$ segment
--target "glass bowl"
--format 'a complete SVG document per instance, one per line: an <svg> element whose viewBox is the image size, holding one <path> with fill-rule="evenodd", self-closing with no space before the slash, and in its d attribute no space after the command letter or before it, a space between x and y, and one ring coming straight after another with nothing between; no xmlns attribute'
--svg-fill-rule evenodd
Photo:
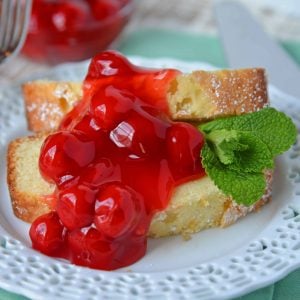
<svg viewBox="0 0 300 300"><path fill-rule="evenodd" d="M26 40L22 50L22 54L35 61L52 65L67 62L84 60L92 57L97 53L107 49L123 30L130 18L133 12L134 0L34 0L29 28Z"/></svg>

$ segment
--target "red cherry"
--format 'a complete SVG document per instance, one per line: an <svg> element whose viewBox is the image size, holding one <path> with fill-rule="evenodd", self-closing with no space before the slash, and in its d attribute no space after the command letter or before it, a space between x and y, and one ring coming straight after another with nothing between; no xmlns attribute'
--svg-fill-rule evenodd
<svg viewBox="0 0 300 300"><path fill-rule="evenodd" d="M70 230L83 227L89 226L93 222L94 214L95 193L87 187L83 185L78 185L59 192L58 199L57 208L57 212L63 224Z"/></svg>
<svg viewBox="0 0 300 300"><path fill-rule="evenodd" d="M88 113L85 115L84 115L82 119L74 126L74 130L80 131L86 134L90 137L97 139L100 137L101 137L101 129L94 117L90 116L92 115Z"/></svg>
<svg viewBox="0 0 300 300"><path fill-rule="evenodd" d="M134 75L138 69L137 67L131 65L130 62L119 53L115 51L104 51L94 56L91 61L88 71L88 73L85 79L85 85L90 85L91 82L93 86L94 80L101 79L101 80L106 79L111 79L110 77L117 76L115 75L126 76L128 79L130 75ZM98 83L101 84L100 80Z"/></svg>
<svg viewBox="0 0 300 300"><path fill-rule="evenodd" d="M65 236L66 232L63 225L60 220L56 212L51 212L41 216L36 219L32 224L29 232L32 243L33 248L39 251L48 255L52 255L54 256L61 252L62 248L64 245Z"/></svg>
<svg viewBox="0 0 300 300"><path fill-rule="evenodd" d="M95 146L95 142L90 139L85 135L79 132L74 131L72 132L62 131L51 135L46 139L42 147L39 162L39 166L42 176L49 181L53 181L58 184L61 182L62 177L68 177L72 178L77 176L82 168L86 167L94 159L96 151Z"/></svg>
<svg viewBox="0 0 300 300"><path fill-rule="evenodd" d="M89 13L89 9L88 5L83 2L85 1L71 1L63 0L61 1L44 1L37 4L34 3L33 10L33 14L38 16L39 26L45 28L51 29L56 31L57 33L67 31L73 31L80 26L82 26L88 19Z"/></svg>
<svg viewBox="0 0 300 300"><path fill-rule="evenodd" d="M85 185L87 185L92 188L98 188L102 185L109 182L122 180L121 179L121 173L120 166L118 165L113 164L112 161L107 158L100 158L94 163L88 166L83 172L80 177L80 182Z"/></svg>
<svg viewBox="0 0 300 300"><path fill-rule="evenodd" d="M112 129L124 116L133 106L134 98L131 94L125 91L120 90L112 86L109 86L104 89L99 89L94 95L91 100L91 113L95 118L98 125L103 129Z"/></svg>
<svg viewBox="0 0 300 300"><path fill-rule="evenodd" d="M143 111L135 112L137 111L131 111L128 117L117 125L110 133L110 140L118 147L122 149L127 149L129 153L128 156L132 159L138 159L148 157L152 157L161 151L164 144L164 138L166 130L168 126L167 123L158 118Z"/></svg>
<svg viewBox="0 0 300 300"><path fill-rule="evenodd" d="M76 124L74 124L73 130L81 132L88 136L88 138L89 138L95 141L95 143L97 150L97 157L99 154L104 152L100 150L106 149L108 140L107 136L97 122L96 118L94 117L89 113L88 113Z"/></svg>
<svg viewBox="0 0 300 300"><path fill-rule="evenodd" d="M166 143L168 155L168 159L171 164L176 171L177 176L181 177L199 173L202 169L200 159L200 152L202 147L204 143L204 138L200 131L197 130L193 125L186 123L178 122L169 127L167 132Z"/></svg>
<svg viewBox="0 0 300 300"><path fill-rule="evenodd" d="M147 237L146 233L144 233L140 236L138 236L134 234L129 235L131 236L126 236L126 238L122 243L123 248L119 259L122 261L123 266L131 265L132 264L143 257L146 253L147 247Z"/></svg>
<svg viewBox="0 0 300 300"><path fill-rule="evenodd" d="M117 0L87 0L90 5L91 10L94 16L97 20L103 20L108 17L115 15L117 12L121 7L121 1Z"/></svg>
<svg viewBox="0 0 300 300"><path fill-rule="evenodd" d="M94 222L98 230L108 236L114 238L118 237L132 230L138 223L141 217L145 215L144 205L140 196L130 188L118 183L114 183L109 185L103 190L98 193L95 204L95 217Z"/></svg>
<svg viewBox="0 0 300 300"><path fill-rule="evenodd" d="M87 266L93 268L105 270L110 270L118 268L124 265L117 258L118 251L122 252L123 247L118 241L114 241L108 240L96 229L92 227L85 227L87 228L78 229L73 231L68 234L68 244L70 249L70 253L72 262L78 265Z"/></svg>

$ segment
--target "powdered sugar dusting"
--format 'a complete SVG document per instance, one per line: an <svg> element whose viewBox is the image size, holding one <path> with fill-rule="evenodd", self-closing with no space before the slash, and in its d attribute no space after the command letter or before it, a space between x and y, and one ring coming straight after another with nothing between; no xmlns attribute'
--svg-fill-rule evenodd
<svg viewBox="0 0 300 300"><path fill-rule="evenodd" d="M45 103L41 103L38 105L34 104L34 103L27 108L29 113L30 112L36 116L37 120L38 120L43 123L46 122L48 123L49 129L54 129L56 128L59 121L60 120L61 120L64 115L64 114L60 107L55 103L47 102L43 102Z"/></svg>
<svg viewBox="0 0 300 300"><path fill-rule="evenodd" d="M27 106L26 108L28 112L32 112L37 109L37 104L36 103L32 103L28 105Z"/></svg>
<svg viewBox="0 0 300 300"><path fill-rule="evenodd" d="M71 91L70 88L67 83L59 83L53 93L55 97L67 99L65 100L69 102L72 101L74 97L74 92Z"/></svg>
<svg viewBox="0 0 300 300"><path fill-rule="evenodd" d="M63 116L63 115L62 111L58 108L58 106L52 103L43 103L40 107L40 117L42 121L43 121L47 120L47 116L48 118L50 111L53 116Z"/></svg>
<svg viewBox="0 0 300 300"><path fill-rule="evenodd" d="M219 114L223 114L224 112L228 111L228 107L231 107L233 114L241 114L247 112L253 112L258 110L268 104L268 99L266 85L267 85L265 75L263 69L245 69L239 71L241 76L237 76L237 70L233 71L220 71L218 77L214 74L211 75L210 83L211 87L211 92L214 96L213 101L217 109Z"/></svg>
<svg viewBox="0 0 300 300"><path fill-rule="evenodd" d="M220 95L219 90L221 87L221 81L217 78L215 74L214 73L211 80L211 84L213 88L215 91L215 96L218 98Z"/></svg>
<svg viewBox="0 0 300 300"><path fill-rule="evenodd" d="M80 90L76 84L74 86L68 82L46 83L42 82L41 86L37 84L35 96L31 96L26 104L26 108L28 119L30 129L37 132L40 131L46 131L56 129L61 121L65 114L71 110L73 106L80 98ZM43 87L44 91L40 92Z"/></svg>

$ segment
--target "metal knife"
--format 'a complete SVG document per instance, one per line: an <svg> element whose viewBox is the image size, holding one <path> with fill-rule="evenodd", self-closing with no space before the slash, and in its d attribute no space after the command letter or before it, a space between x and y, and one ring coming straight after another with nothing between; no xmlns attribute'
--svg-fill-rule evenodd
<svg viewBox="0 0 300 300"><path fill-rule="evenodd" d="M239 3L231 1L217 1L215 4L215 13L218 26L228 63L230 68L257 67L263 67L266 69L270 84L271 83L283 91L300 99L300 69L296 64L278 44L268 36L243 5Z"/></svg>

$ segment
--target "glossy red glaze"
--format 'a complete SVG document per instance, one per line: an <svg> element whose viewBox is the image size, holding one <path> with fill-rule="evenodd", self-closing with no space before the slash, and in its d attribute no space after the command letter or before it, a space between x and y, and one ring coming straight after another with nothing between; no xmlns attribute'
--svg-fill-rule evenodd
<svg viewBox="0 0 300 300"><path fill-rule="evenodd" d="M147 218L147 215L142 196L131 189L119 183L111 183L98 193L95 204L95 213L94 222L98 230L107 236L115 239L126 234L128 232L134 232L141 220Z"/></svg>
<svg viewBox="0 0 300 300"><path fill-rule="evenodd" d="M32 247L48 255L59 256L64 255L65 239L66 231L58 216L56 212L50 212L50 213L43 215L39 217L32 223L29 234L32 241Z"/></svg>
<svg viewBox="0 0 300 300"><path fill-rule="evenodd" d="M132 65L117 52L105 52L96 56L92 61L84 85L84 98L66 117L57 133L49 136L43 145L39 162L42 175L48 180L57 184L57 210L60 221L65 227L66 233L63 237L67 250L62 256L77 264L102 269L113 269L123 267L134 262L145 254L147 242L147 233L154 213L165 208L169 202L175 187L184 182L204 176L200 158L200 151L204 141L202 134L190 124L171 121L168 116L168 106L165 95L169 83L179 72L175 70L152 70L140 68ZM35 248L46 253L40 240L37 220L31 230L31 237ZM47 254L55 256L59 252L55 249L52 253L47 250Z"/></svg>
<svg viewBox="0 0 300 300"><path fill-rule="evenodd" d="M37 61L52 64L56 64L68 61L76 61L90 58L97 53L106 49L115 39L121 32L128 21L133 9L133 5L132 0L49 0L34 0L28 33L23 50L23 54Z"/></svg>
<svg viewBox="0 0 300 300"><path fill-rule="evenodd" d="M92 162L93 162L96 156L96 141L82 132L72 130L74 131L61 131L48 136L48 137L44 143L42 149L43 155L39 161L39 166L41 174L47 180L55 183L59 185L67 180L77 177L82 169L86 167Z"/></svg>
<svg viewBox="0 0 300 300"><path fill-rule="evenodd" d="M71 230L84 227L89 226L93 223L94 215L94 211L96 196L95 191L91 190L88 186L77 184L69 188L65 188L58 193L57 212L60 219L63 224L67 229Z"/></svg>

